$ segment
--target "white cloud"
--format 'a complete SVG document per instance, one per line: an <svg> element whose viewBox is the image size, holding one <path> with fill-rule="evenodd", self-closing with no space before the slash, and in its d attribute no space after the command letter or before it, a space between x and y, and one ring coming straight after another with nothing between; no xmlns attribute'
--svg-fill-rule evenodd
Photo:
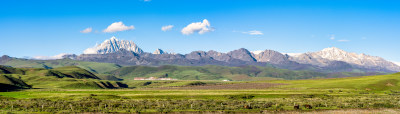
<svg viewBox="0 0 400 114"><path fill-rule="evenodd" d="M204 19L203 22L195 22L188 25L181 30L181 33L185 35L189 35L194 33L197 32L199 33L197 34L202 34L213 31L214 30L210 25L209 21L206 19Z"/></svg>
<svg viewBox="0 0 400 114"><path fill-rule="evenodd" d="M342 40L338 40L338 42L349 42L351 40L347 40L343 39Z"/></svg>
<svg viewBox="0 0 400 114"><path fill-rule="evenodd" d="M114 32L123 31L135 29L135 27L133 25L129 26L124 25L123 22L119 21L121 22L115 22L110 25L104 30L103 31L103 32L110 33Z"/></svg>
<svg viewBox="0 0 400 114"><path fill-rule="evenodd" d="M88 33L92 32L92 27L90 27L85 29L79 32L83 33Z"/></svg>
<svg viewBox="0 0 400 114"><path fill-rule="evenodd" d="M83 51L85 52L82 53L87 54L97 54L97 48L95 47L91 48L89 48Z"/></svg>
<svg viewBox="0 0 400 114"><path fill-rule="evenodd" d="M331 34L329 39L334 41L341 42L348 42L351 41L346 39L336 40L337 39L333 33L332 36Z"/></svg>
<svg viewBox="0 0 400 114"><path fill-rule="evenodd" d="M253 31L243 32L241 33L252 35L263 35L262 31L253 30Z"/></svg>
<svg viewBox="0 0 400 114"><path fill-rule="evenodd" d="M54 56L37 56L33 57L33 59L44 60L49 60L62 59L64 55L69 55L65 53L62 53Z"/></svg>
<svg viewBox="0 0 400 114"><path fill-rule="evenodd" d="M142 0L145 2L150 2L152 0Z"/></svg>
<svg viewBox="0 0 400 114"><path fill-rule="evenodd" d="M99 45L97 42L93 47L85 49L83 53L84 54L97 54L98 52L97 51L101 48L103 47L99 46ZM114 37L115 38L113 35L112 39ZM108 40L103 41L105 42Z"/></svg>
<svg viewBox="0 0 400 114"><path fill-rule="evenodd" d="M331 35L330 38L331 40L335 40L335 38L336 40L335 35Z"/></svg>
<svg viewBox="0 0 400 114"><path fill-rule="evenodd" d="M171 30L174 26L172 25L168 25L166 26L162 26L161 30L163 31L167 31Z"/></svg>

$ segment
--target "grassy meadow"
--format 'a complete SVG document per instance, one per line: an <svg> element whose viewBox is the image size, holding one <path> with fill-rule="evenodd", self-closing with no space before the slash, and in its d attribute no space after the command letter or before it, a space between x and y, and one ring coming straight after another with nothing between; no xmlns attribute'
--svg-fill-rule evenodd
<svg viewBox="0 0 400 114"><path fill-rule="evenodd" d="M382 109L397 112L400 105L400 86L398 82L400 79L400 73L387 75L366 76L342 78L322 79L292 80L239 81L226 82L211 80L187 80L165 81L123 81L129 87L121 89L85 88L65 88L54 86L58 84L63 85L63 82L54 81L52 85L49 81L47 86L40 85L35 88L35 84L27 81L28 84L34 85L32 89L26 89L18 91L4 92L0 92L0 110L3 112L62 112L66 113L77 112L258 112L302 112L332 110L343 110L347 111L357 109L357 111L368 110L378 111ZM80 81L97 80L95 79L75 79ZM60 78L65 80L69 78Z"/></svg>

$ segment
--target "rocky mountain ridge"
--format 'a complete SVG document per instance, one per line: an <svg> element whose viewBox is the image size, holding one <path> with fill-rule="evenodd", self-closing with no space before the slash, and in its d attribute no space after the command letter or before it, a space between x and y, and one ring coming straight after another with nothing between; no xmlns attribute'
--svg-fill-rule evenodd
<svg viewBox="0 0 400 114"><path fill-rule="evenodd" d="M114 63L122 65L143 65L150 66L173 65L198 66L207 65L234 66L245 66L250 65L263 66L267 65L283 69L298 70L308 70L330 72L351 72L355 71L368 72L396 72L400 71L400 66L385 60L383 58L362 54L350 53L335 47L330 48L326 48L320 51L316 52L289 54L280 53L280 52L272 50L255 51L251 52L244 48L242 48L225 53L219 52L213 50L207 51L196 51L186 54L178 54L166 53L161 49L157 49L154 53L143 52L133 41L119 40L113 37L96 46L85 50L84 54L78 55L64 55L63 58L78 60L83 61L99 62ZM7 59L7 56L2 58Z"/></svg>
<svg viewBox="0 0 400 114"><path fill-rule="evenodd" d="M125 65L145 65L156 66L168 64L197 66L202 65L214 65L233 66L254 65L263 66L269 64L278 67L287 69L302 70L306 69L319 70L344 71L351 71L354 69L359 69L367 71L376 71L391 72L400 71L400 66L385 60L383 58L362 54L350 53L335 47L327 48L317 52L313 52L298 54L285 54L272 50L267 50L252 52L244 48L242 48L225 53L218 52L213 50L207 51L196 51L186 54L169 54L160 49L158 49L152 53L143 52L138 46L131 41L119 40L114 37L105 41L96 47L98 53L87 53L77 56L67 56L70 58L75 58L78 60L86 61L103 62L115 63ZM92 48L86 49L91 51Z"/></svg>
<svg viewBox="0 0 400 114"><path fill-rule="evenodd" d="M393 63L382 58L381 57L371 56L364 54L350 53L335 47L330 47L332 48L326 48L320 51L316 52L303 53L303 54L292 56L289 57L289 60L295 61L299 63L306 64L310 64L322 67L330 66L333 62L343 62L356 66L371 69L387 69L393 71L399 71L400 67L394 63Z"/></svg>

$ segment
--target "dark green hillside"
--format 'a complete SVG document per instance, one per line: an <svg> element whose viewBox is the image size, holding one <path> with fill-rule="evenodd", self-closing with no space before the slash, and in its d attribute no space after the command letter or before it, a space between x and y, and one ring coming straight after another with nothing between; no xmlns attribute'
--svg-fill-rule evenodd
<svg viewBox="0 0 400 114"><path fill-rule="evenodd" d="M23 70L11 67L4 66L0 65L0 74L22 74L25 72Z"/></svg>
<svg viewBox="0 0 400 114"><path fill-rule="evenodd" d="M97 76L90 72L84 69L74 66L64 66L66 67L61 67L53 69L35 68L20 68L18 69L24 72L23 74L19 73L11 73L14 74L28 75L41 76L54 76L60 78L68 77L70 78L85 79L89 79L87 78L94 79L99 79Z"/></svg>
<svg viewBox="0 0 400 114"><path fill-rule="evenodd" d="M31 88L31 86L27 84L23 81L17 78L14 78L14 77L3 74L0 74L0 91L11 91L17 89Z"/></svg>
<svg viewBox="0 0 400 114"><path fill-rule="evenodd" d="M49 70L50 71L51 71L64 74L66 77L82 79L85 78L99 79L101 79L97 77L97 76L90 72L84 69L80 68L76 66L67 66L65 67L61 67Z"/></svg>
<svg viewBox="0 0 400 114"><path fill-rule="evenodd" d="M3 66L0 66L2 72L0 82L2 88L9 88L7 89L1 89L5 91L15 89L30 88L31 86L34 88L50 88L73 89L97 89L118 88L125 88L128 86L120 82L112 81L106 81L102 80L92 73L86 70L79 67L74 66L70 66L60 67L52 69L36 68L15 68Z"/></svg>

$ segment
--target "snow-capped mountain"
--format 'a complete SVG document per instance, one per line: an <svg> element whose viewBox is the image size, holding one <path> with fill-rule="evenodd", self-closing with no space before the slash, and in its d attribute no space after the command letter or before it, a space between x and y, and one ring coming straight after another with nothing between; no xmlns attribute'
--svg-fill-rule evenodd
<svg viewBox="0 0 400 114"><path fill-rule="evenodd" d="M141 49L132 41L124 40L120 40L113 36L113 37L109 38L111 39L106 40L102 43L91 48L86 49L84 52L84 54L104 54L113 53L118 51L122 49L133 52L138 53L138 54L143 53L142 49Z"/></svg>
<svg viewBox="0 0 400 114"><path fill-rule="evenodd" d="M202 65L223 65L230 66L253 65L265 66L267 64L271 64L280 68L302 70L313 69L323 71L341 72L343 71L350 72L356 69L368 72L396 72L400 71L400 66L392 62L386 60L380 57L371 56L364 54L350 53L335 47L327 48L317 52L299 53L281 53L273 50L253 51L251 52L244 48L242 48L225 53L213 51L196 51L186 54L169 54L158 48L154 53L143 52L133 41L119 40L114 37L110 39L106 40L102 43L91 48L86 49L82 55L69 57L76 58L76 60L103 62L107 62L128 65L160 65L164 64L187 65L191 65L195 66Z"/></svg>
<svg viewBox="0 0 400 114"><path fill-rule="evenodd" d="M154 51L153 54L167 54L163 51L164 50L158 49Z"/></svg>
<svg viewBox="0 0 400 114"><path fill-rule="evenodd" d="M340 61L345 62L351 64L355 66L372 69L386 69L394 71L400 71L400 66L399 66L380 57L366 55L364 54L360 54L347 52L335 47L330 47L332 48L326 48L320 51L316 52L311 52L289 57L290 60L305 64L310 64L324 67L329 65L336 61Z"/></svg>

